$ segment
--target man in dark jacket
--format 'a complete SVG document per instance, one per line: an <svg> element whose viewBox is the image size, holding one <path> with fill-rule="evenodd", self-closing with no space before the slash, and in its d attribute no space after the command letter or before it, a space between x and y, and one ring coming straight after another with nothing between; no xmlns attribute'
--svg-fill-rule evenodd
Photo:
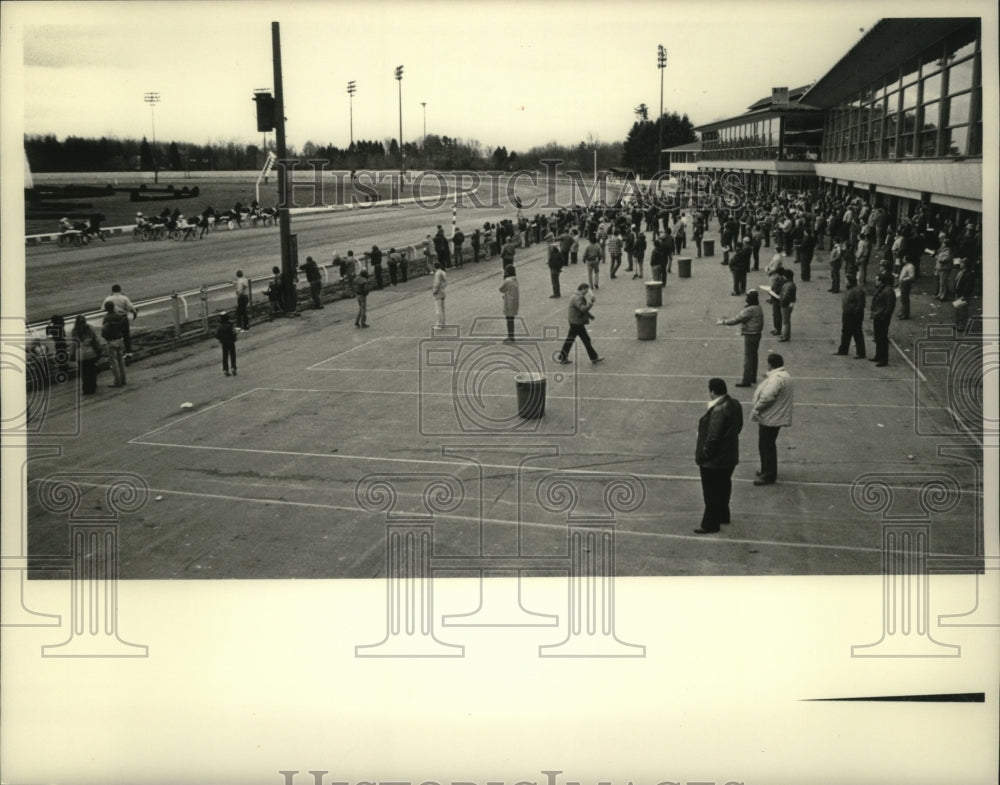
<svg viewBox="0 0 1000 785"><path fill-rule="evenodd" d="M728 396L725 380L713 377L708 384L710 401L707 410L699 420L695 461L699 465L705 507L700 527L693 530L698 534L718 533L721 525L730 523L730 511L729 507L732 485L731 477L739 459L739 435L743 425L743 416L741 404Z"/></svg>
<svg viewBox="0 0 1000 785"><path fill-rule="evenodd" d="M320 296L322 287L322 277L317 264L311 256L308 256L305 262L298 266L304 273L309 284L310 292L314 308L322 310L323 306Z"/></svg>
<svg viewBox="0 0 1000 785"><path fill-rule="evenodd" d="M547 263L550 270L550 277L552 289L552 293L549 299L555 299L561 297L560 282L560 273L565 263L559 247L553 240L548 247L548 256Z"/></svg>
<svg viewBox="0 0 1000 785"><path fill-rule="evenodd" d="M382 269L383 255L377 245L373 245L369 255L371 262L375 279L374 283L376 289L380 290L384 287L383 271Z"/></svg>
<svg viewBox="0 0 1000 785"><path fill-rule="evenodd" d="M437 255L438 260L441 261L445 269L451 268L451 258L449 244L442 227L438 225L436 234L433 239L434 249Z"/></svg>
<svg viewBox="0 0 1000 785"><path fill-rule="evenodd" d="M747 273L749 270L752 259L752 239L748 237L743 239L742 244L730 260L730 270L732 277L733 285L732 296L746 295L746 287Z"/></svg>
<svg viewBox="0 0 1000 785"><path fill-rule="evenodd" d="M835 354L847 356L850 346L851 340L854 340L857 359L864 359L866 355L865 341L863 331L863 326L866 303L866 295L864 289L858 286L856 276L848 275L846 279L846 289L842 296L842 328L840 346Z"/></svg>
<svg viewBox="0 0 1000 785"><path fill-rule="evenodd" d="M869 360L875 362L877 367L884 367L888 365L889 331L889 326L896 304L896 299L893 287L891 274L883 273L878 279L876 290L872 297L871 306L871 314L875 345L875 356Z"/></svg>

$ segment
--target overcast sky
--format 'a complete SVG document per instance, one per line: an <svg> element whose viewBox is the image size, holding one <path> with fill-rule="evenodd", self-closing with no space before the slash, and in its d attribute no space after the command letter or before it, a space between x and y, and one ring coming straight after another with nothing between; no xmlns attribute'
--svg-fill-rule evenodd
<svg viewBox="0 0 1000 785"><path fill-rule="evenodd" d="M798 0L788 3L644 0L640 2L378 2L143 2L135 0L113 3L5 3L4 34L20 31L23 42L23 131L29 134L136 137L155 135L157 141L200 142L223 140L259 143L251 97L254 89L274 87L270 22L280 22L288 142L300 150L306 141L345 147L349 139L348 80L355 80L354 139L382 139L398 136L400 104L393 69L402 63L403 138L414 142L422 135L425 103L427 132L478 140L488 150L499 145L522 151L551 141L574 143L591 138L606 142L624 139L638 104L647 103L654 118L661 102L657 44L668 48L663 97L665 110L687 113L695 125L739 113L774 87L806 85L828 71L880 17L974 13L983 3L875 2ZM147 90L160 93L155 110L143 101Z"/></svg>

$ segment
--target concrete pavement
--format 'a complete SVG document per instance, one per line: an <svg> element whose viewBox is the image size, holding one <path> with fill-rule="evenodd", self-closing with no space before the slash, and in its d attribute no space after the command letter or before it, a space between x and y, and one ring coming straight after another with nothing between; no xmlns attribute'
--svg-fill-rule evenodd
<svg viewBox="0 0 1000 785"><path fill-rule="evenodd" d="M583 265L564 269L562 300L551 300L543 245L517 253L523 327L532 337L512 346L502 344L499 258L449 271L448 320L456 331L432 338L433 306L426 278L370 294L368 330L354 328L354 301L341 301L295 318L255 326L237 343L239 377L222 376L216 342L199 343L131 366L126 389L103 389L77 409L72 391L54 387L47 428L80 434L57 439L63 456L33 460L28 465L29 548L32 556L67 552L67 521L39 501L39 485L51 472L84 472L85 504L102 506L113 475L128 470L150 486L149 503L123 518L118 535L122 578L370 578L385 574L386 527L394 514L427 515L427 478L452 476L462 497L434 511L434 555L465 558L484 555L557 557L566 553L567 520L614 514L617 573L621 575L875 574L882 568L882 529L879 516L851 494L858 476L876 473L904 508L919 511L924 474L950 474L964 492L953 509L935 516L930 547L933 557L974 555L981 528L973 470L968 463L938 454L941 444L959 444L974 450L976 441L957 429L931 373L925 383L903 359L915 346L894 321L892 334L903 349L887 369L831 355L839 338L839 297L831 296L820 253L810 282L800 284L792 341L781 345L766 334L760 352L780 351L795 382L795 423L779 436L779 483L755 488L756 426L748 420L741 439L741 463L734 476L733 523L712 538L693 535L703 509L694 452L696 423L707 401L707 378L721 375L747 414L751 390L737 390L743 348L737 329L716 326L716 317L735 314L743 299L730 296L729 270L715 258L693 259L690 279L668 278L654 341L637 341L634 310L645 306L645 284L626 275L610 281L603 266L595 322L588 328L605 363L592 367L578 345L574 365L557 368L550 358L565 332L568 293L587 277ZM549 379L545 416L539 422L518 419L514 373L536 368ZM362 498L370 474L393 488L393 514ZM607 508L608 488L624 474L643 503ZM927 311L916 296L911 336ZM555 491L566 486L575 501L567 508ZM767 283L763 272L749 273L748 287Z"/></svg>

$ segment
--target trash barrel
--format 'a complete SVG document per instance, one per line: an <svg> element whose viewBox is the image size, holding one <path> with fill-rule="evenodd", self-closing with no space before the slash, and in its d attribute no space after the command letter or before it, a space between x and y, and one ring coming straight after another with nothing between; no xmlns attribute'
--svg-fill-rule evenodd
<svg viewBox="0 0 1000 785"><path fill-rule="evenodd" d="M651 308L662 307L662 292L664 284L660 281L645 281L646 293L646 305Z"/></svg>
<svg viewBox="0 0 1000 785"><path fill-rule="evenodd" d="M545 374L526 372L517 374L515 378L518 406L518 416L524 419L540 419L544 414L546 391L546 379Z"/></svg>
<svg viewBox="0 0 1000 785"><path fill-rule="evenodd" d="M801 241L794 241L793 243L794 263L800 263L802 255L801 250Z"/></svg>
<svg viewBox="0 0 1000 785"><path fill-rule="evenodd" d="M677 269L679 278L691 278L691 263L692 261L690 257L677 257Z"/></svg>
<svg viewBox="0 0 1000 785"><path fill-rule="evenodd" d="M642 308L635 311L637 327L637 336L638 340L655 340L656 336L656 330L657 310L653 308Z"/></svg>
<svg viewBox="0 0 1000 785"><path fill-rule="evenodd" d="M714 240L708 239L703 239L702 243L703 255L707 257L711 257L714 256L715 247Z"/></svg>

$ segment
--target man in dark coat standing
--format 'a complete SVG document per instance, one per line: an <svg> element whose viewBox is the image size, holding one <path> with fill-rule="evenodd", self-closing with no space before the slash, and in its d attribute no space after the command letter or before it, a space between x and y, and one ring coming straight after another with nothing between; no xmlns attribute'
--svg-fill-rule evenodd
<svg viewBox="0 0 1000 785"><path fill-rule="evenodd" d="M322 278L319 267L310 255L303 264L299 265L299 269L303 271L309 284L311 298L315 309L321 309L324 307L321 300Z"/></svg>
<svg viewBox="0 0 1000 785"><path fill-rule="evenodd" d="M696 462L699 466L705 507L700 527L693 530L697 535L720 532L720 525L730 523L730 511L729 507L732 485L731 477L739 459L739 434L743 425L743 416L741 404L728 396L725 380L713 378L708 381L709 399L708 409L699 421L696 451Z"/></svg>
<svg viewBox="0 0 1000 785"><path fill-rule="evenodd" d="M896 303L896 299L892 284L892 274L884 273L879 276L876 290L872 297L871 304L871 315L875 346L875 356L869 360L875 362L877 367L884 367L888 365L889 340L889 327Z"/></svg>
<svg viewBox="0 0 1000 785"><path fill-rule="evenodd" d="M864 359L866 355L865 339L863 332L863 326L866 303L866 295L864 289L857 285L857 277L849 274L846 279L846 289L842 296L842 324L840 344L835 354L844 356L848 354L852 338L855 343L856 359Z"/></svg>

